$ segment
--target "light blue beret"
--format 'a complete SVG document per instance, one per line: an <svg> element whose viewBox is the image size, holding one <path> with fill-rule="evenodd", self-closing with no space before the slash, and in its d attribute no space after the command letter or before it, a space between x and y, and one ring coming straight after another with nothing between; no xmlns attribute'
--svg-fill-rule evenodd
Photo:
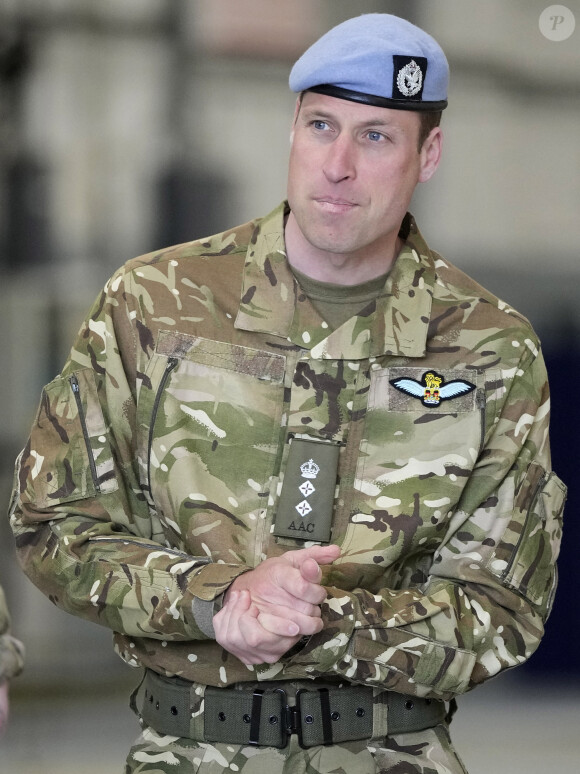
<svg viewBox="0 0 580 774"><path fill-rule="evenodd" d="M449 78L448 62L442 49L430 35L406 20L390 14L370 13L349 19L333 28L314 43L296 62L290 74L289 85L293 92L309 90L357 102L383 107L421 111L438 111L447 107L447 90Z"/></svg>

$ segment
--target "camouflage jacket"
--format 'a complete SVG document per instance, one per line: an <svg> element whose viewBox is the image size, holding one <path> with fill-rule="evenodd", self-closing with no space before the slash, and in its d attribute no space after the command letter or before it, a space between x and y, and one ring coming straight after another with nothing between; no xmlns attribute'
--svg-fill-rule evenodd
<svg viewBox="0 0 580 774"><path fill-rule="evenodd" d="M10 617L3 590L0 586L0 683L15 676L22 670L24 658L24 649L22 643L10 635Z"/></svg>
<svg viewBox="0 0 580 774"><path fill-rule="evenodd" d="M564 487L550 469L548 438L549 395L539 344L527 321L428 248L410 215L403 222L405 244L378 299L333 332L296 284L285 258L282 205L269 215L221 234L131 260L110 279L84 324L62 373L45 388L29 441L19 459L12 517L20 559L27 574L59 607L113 629L118 652L128 663L218 686L249 680L341 677L406 693L447 698L527 659L538 645L554 593ZM342 547L342 558L324 572L323 631L273 665L246 667L216 644L211 623L214 607L233 579L266 558L306 544L301 514L294 520L295 537L275 537L273 529L292 443L296 439L335 445L339 458L330 539Z"/></svg>

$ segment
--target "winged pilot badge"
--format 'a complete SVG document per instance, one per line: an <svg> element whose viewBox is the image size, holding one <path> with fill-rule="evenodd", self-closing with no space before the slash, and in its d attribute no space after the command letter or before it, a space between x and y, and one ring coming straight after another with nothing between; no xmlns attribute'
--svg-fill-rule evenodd
<svg viewBox="0 0 580 774"><path fill-rule="evenodd" d="M421 382L408 377L403 377L391 380L390 383L398 390L420 400L425 407L436 407L444 400L448 400L468 393L476 389L475 385L460 379L444 383L444 377L434 371L428 371L421 378Z"/></svg>
<svg viewBox="0 0 580 774"><path fill-rule="evenodd" d="M415 60L412 60L402 68L397 75L397 87L402 94L408 97L414 96L420 92L423 81L423 73L420 66Z"/></svg>

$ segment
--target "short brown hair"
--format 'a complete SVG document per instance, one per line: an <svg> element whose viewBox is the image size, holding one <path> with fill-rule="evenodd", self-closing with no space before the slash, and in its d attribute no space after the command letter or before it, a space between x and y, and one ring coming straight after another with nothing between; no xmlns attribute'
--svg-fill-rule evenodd
<svg viewBox="0 0 580 774"><path fill-rule="evenodd" d="M419 114L420 123L419 127L418 146L418 151L420 152L425 141L432 130L434 128L440 125L442 115L442 111L421 111Z"/></svg>

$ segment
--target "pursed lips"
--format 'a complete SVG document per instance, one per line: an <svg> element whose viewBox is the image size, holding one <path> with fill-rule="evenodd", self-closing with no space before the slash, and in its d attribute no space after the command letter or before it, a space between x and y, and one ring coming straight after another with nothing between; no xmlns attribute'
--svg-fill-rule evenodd
<svg viewBox="0 0 580 774"><path fill-rule="evenodd" d="M318 197L313 197L314 201L321 206L321 208L329 212L346 212L358 206L355 202L330 196L316 196Z"/></svg>

